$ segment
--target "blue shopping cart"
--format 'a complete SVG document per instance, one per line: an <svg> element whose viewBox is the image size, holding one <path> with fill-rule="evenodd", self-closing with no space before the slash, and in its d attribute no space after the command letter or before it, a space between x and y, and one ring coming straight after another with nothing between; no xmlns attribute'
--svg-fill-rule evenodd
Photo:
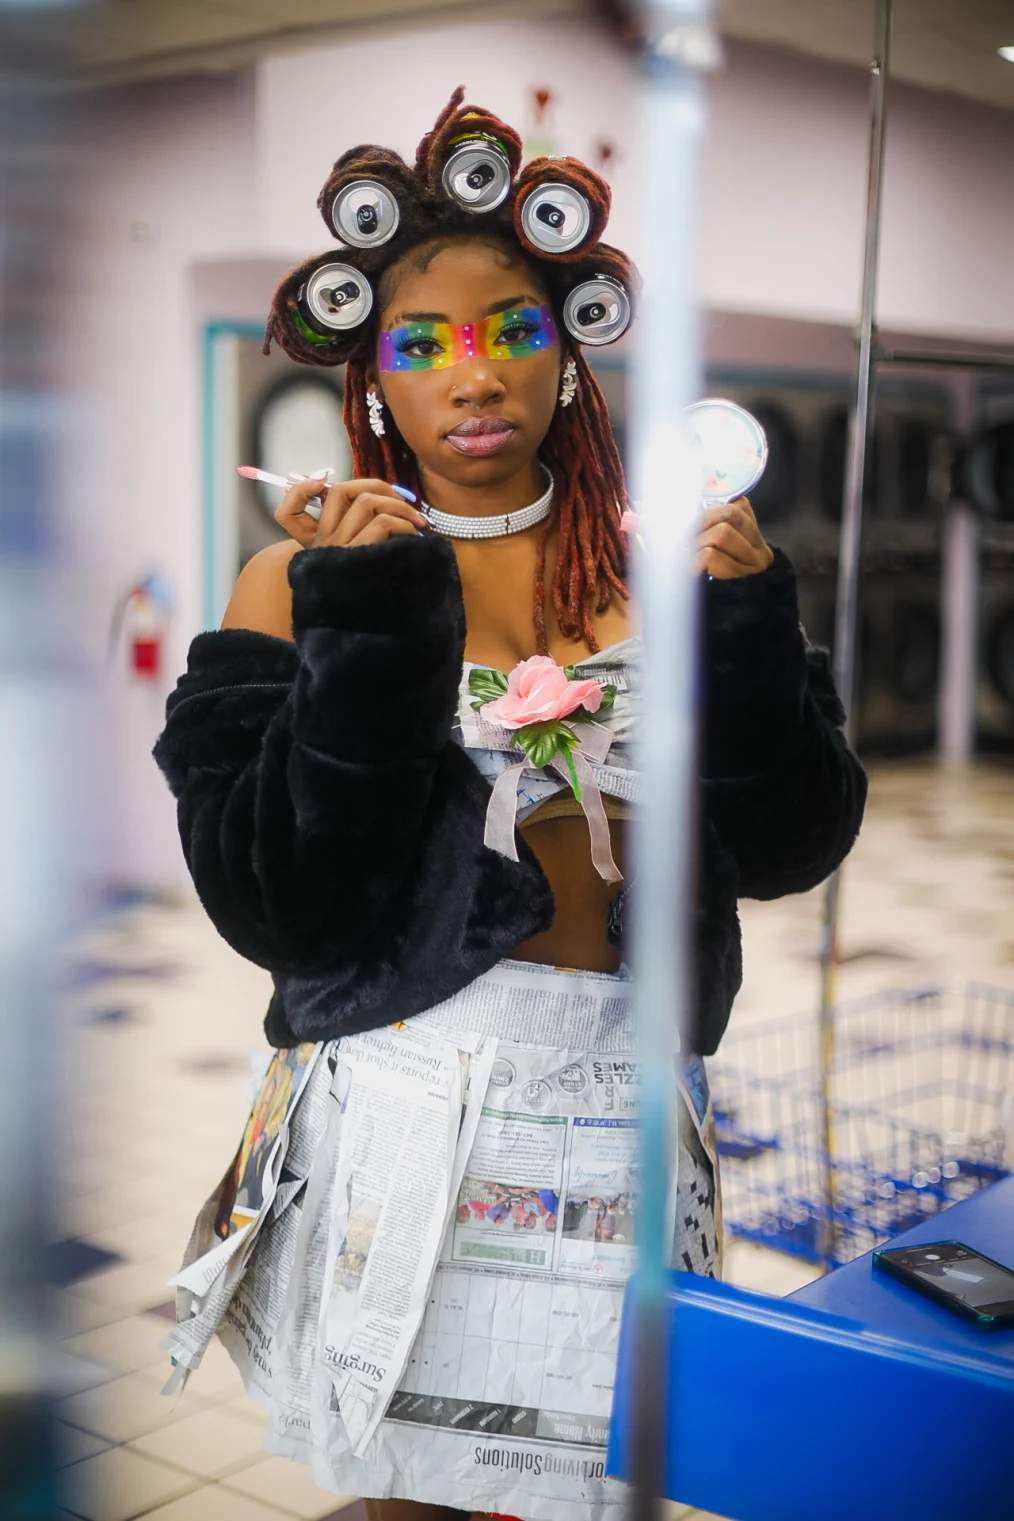
<svg viewBox="0 0 1014 1521"><path fill-rule="evenodd" d="M826 1077L831 1141L829 1157L821 1142L821 1079L817 1028L814 1016L796 1016L733 1028L709 1067L721 1159L725 1226L733 1235L816 1262L842 1264L1014 1171L1014 991L972 983L890 992L839 1006L834 1012L834 1054Z"/></svg>

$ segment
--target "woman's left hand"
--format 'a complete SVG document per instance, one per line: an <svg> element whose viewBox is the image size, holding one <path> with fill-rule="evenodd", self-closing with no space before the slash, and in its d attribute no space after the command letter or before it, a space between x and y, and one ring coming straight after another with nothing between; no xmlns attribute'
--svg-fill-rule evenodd
<svg viewBox="0 0 1014 1521"><path fill-rule="evenodd" d="M773 552L762 536L749 501L744 496L726 505L706 509L703 520L703 527L698 539L698 569L722 580L750 576L765 571L773 562Z"/></svg>

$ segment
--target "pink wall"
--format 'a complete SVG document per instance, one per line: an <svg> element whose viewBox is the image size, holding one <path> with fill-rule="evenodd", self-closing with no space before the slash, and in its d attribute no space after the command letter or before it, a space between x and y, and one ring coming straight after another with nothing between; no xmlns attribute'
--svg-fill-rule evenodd
<svg viewBox="0 0 1014 1521"><path fill-rule="evenodd" d="M860 288L868 144L868 83L860 72L746 46L730 50L728 69L715 78L704 182L702 239L703 299L715 307L854 324ZM895 84L889 98L877 320L884 329L992 341L1014 337L1014 114Z"/></svg>
<svg viewBox="0 0 1014 1521"><path fill-rule="evenodd" d="M166 691L185 664L186 649L200 619L200 346L191 288L194 262L248 249L253 237L252 80L248 76L211 81L189 80L119 92L95 103L80 129L80 178L75 190L76 236L68 254L65 277L66 382L75 400L72 449L63 469L67 548L78 564L77 652L92 674L98 765L106 800L104 828L96 833L92 875L160 886L182 886L186 879L176 835L172 800L149 755L162 721ZM121 655L110 664L106 654L112 612L124 589L153 566L162 569L178 601L166 653L166 681L143 685L127 676Z"/></svg>

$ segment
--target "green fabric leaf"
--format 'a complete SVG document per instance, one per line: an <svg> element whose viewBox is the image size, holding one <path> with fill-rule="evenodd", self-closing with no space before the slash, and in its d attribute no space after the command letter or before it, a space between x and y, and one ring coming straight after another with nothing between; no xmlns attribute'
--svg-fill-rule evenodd
<svg viewBox="0 0 1014 1521"><path fill-rule="evenodd" d="M548 766L557 753L558 743L556 735L552 733L543 733L533 737L530 753L534 765L540 768Z"/></svg>
<svg viewBox="0 0 1014 1521"><path fill-rule="evenodd" d="M470 671L468 683L469 690L481 700L471 705L477 710L486 702L492 701L506 693L508 689L508 680L506 674L501 671L484 668L477 668Z"/></svg>
<svg viewBox="0 0 1014 1521"><path fill-rule="evenodd" d="M549 765L557 754L568 754L571 749L576 748L579 742L577 737L567 724L556 720L548 720L524 726L515 733L516 741L527 756L531 765L540 769Z"/></svg>
<svg viewBox="0 0 1014 1521"><path fill-rule="evenodd" d="M617 693L617 687L612 684L603 684L601 687L602 699L599 711L606 711L613 706Z"/></svg>
<svg viewBox="0 0 1014 1521"><path fill-rule="evenodd" d="M570 783L576 800L581 802L581 793L579 780L573 758L571 752L571 747L565 747L563 750L563 757L570 776Z"/></svg>

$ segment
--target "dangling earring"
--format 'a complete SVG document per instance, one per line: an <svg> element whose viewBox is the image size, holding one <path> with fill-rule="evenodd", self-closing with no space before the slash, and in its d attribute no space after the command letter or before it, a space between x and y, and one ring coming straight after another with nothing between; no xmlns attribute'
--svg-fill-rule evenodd
<svg viewBox="0 0 1014 1521"><path fill-rule="evenodd" d="M577 388L577 370L575 358L571 357L566 362L563 369L559 404L562 408L569 406L574 399Z"/></svg>
<svg viewBox="0 0 1014 1521"><path fill-rule="evenodd" d="M367 403L369 414L369 424L374 435L378 437L383 437L385 433L385 427L383 417L383 402L377 391L367 391Z"/></svg>

